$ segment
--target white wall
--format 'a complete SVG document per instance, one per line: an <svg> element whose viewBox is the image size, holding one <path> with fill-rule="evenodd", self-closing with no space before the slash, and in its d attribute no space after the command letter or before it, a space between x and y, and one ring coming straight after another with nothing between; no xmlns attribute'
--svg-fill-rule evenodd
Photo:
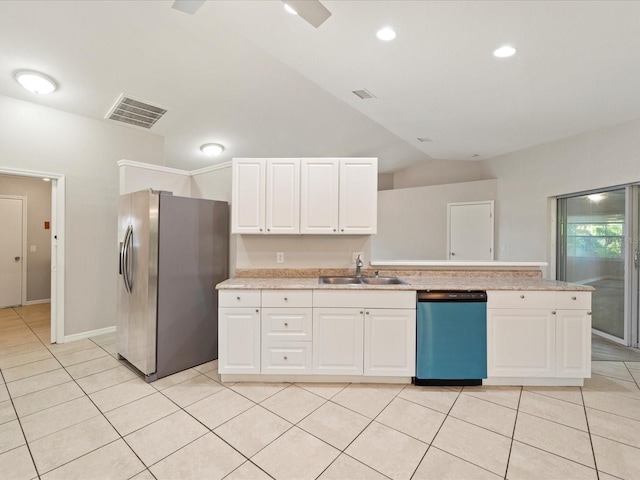
<svg viewBox="0 0 640 480"><path fill-rule="evenodd" d="M391 260L447 260L446 240L447 236L447 203L496 200L497 180L484 180L480 181L382 191L378 192L378 234L372 238L372 251L373 259L378 261Z"/></svg>
<svg viewBox="0 0 640 480"><path fill-rule="evenodd" d="M529 261L550 260L555 253L550 244L550 212L548 204L550 197L588 190L640 181L640 120L621 125L583 134L516 152L483 162L488 174L498 179L496 214L497 233L496 238L498 260Z"/></svg>
<svg viewBox="0 0 640 480"><path fill-rule="evenodd" d="M428 160L406 168L396 171L393 175L393 188L400 189L433 185L451 184L461 182L468 182L495 178L488 175L481 161Z"/></svg>
<svg viewBox="0 0 640 480"><path fill-rule="evenodd" d="M27 261L27 302L50 299L51 283L51 229L44 229L44 221L51 221L51 183L38 179L16 176L0 175L0 194L15 195L27 197L27 249L24 255ZM31 246L36 246L36 252L29 251Z"/></svg>
<svg viewBox="0 0 640 480"><path fill-rule="evenodd" d="M0 95L0 166L13 168L60 173L66 175L66 204L65 335L80 333L115 325L116 307L117 247L117 204L119 189L118 160L126 158L149 163L164 163L164 140L160 136L98 120L94 120Z"/></svg>

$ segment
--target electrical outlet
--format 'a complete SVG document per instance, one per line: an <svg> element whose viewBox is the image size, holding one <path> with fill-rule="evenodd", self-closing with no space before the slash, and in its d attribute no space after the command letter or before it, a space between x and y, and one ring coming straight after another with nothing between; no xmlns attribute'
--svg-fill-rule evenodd
<svg viewBox="0 0 640 480"><path fill-rule="evenodd" d="M276 258L276 262L279 263L284 263L284 252L277 252Z"/></svg>
<svg viewBox="0 0 640 480"><path fill-rule="evenodd" d="M360 256L361 261L364 263L364 256L363 252L352 252L352 264L356 264L358 256Z"/></svg>

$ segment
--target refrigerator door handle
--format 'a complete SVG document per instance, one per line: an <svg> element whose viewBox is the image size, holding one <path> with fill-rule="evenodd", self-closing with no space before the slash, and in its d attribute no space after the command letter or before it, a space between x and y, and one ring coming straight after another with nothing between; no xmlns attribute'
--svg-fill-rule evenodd
<svg viewBox="0 0 640 480"><path fill-rule="evenodd" d="M126 272L127 282L128 283L129 293L132 293L133 283L133 260L134 262L133 253L133 229L131 225L129 228L128 244L127 247Z"/></svg>
<svg viewBox="0 0 640 480"><path fill-rule="evenodd" d="M132 231L131 226L128 226L123 243L121 260L122 264L122 271L123 281L125 285L125 288L130 295L131 293L131 286L129 280L129 253L130 239Z"/></svg>
<svg viewBox="0 0 640 480"><path fill-rule="evenodd" d="M119 242L119 275L122 275L123 273L123 250L124 242Z"/></svg>

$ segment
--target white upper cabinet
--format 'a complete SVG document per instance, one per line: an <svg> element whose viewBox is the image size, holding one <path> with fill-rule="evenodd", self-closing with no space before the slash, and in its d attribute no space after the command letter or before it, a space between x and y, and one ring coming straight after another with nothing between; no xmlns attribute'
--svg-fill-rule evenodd
<svg viewBox="0 0 640 480"><path fill-rule="evenodd" d="M259 234L265 232L265 206L266 158L249 158L247 159L233 159L232 166L232 233L239 234Z"/></svg>
<svg viewBox="0 0 640 480"><path fill-rule="evenodd" d="M377 225L377 158L289 158L285 159L233 159L232 212L232 234L335 234L368 235L376 233Z"/></svg>
<svg viewBox="0 0 640 480"><path fill-rule="evenodd" d="M338 234L339 204L339 158L322 158L318 159L306 158L301 160L301 225L300 232L304 234Z"/></svg>
<svg viewBox="0 0 640 480"><path fill-rule="evenodd" d="M301 159L301 233L316 234L375 234L377 229L377 158L323 158L321 159Z"/></svg>
<svg viewBox="0 0 640 480"><path fill-rule="evenodd" d="M339 228L341 234L375 234L377 230L377 158L347 158L340 161L339 199Z"/></svg>
<svg viewBox="0 0 640 480"><path fill-rule="evenodd" d="M266 164L266 234L296 234L300 232L300 159L267 159Z"/></svg>

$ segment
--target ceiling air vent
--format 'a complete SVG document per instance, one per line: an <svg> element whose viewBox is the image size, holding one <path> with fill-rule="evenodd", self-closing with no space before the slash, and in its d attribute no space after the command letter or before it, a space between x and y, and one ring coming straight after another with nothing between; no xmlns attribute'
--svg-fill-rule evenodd
<svg viewBox="0 0 640 480"><path fill-rule="evenodd" d="M142 100L127 96L122 94L105 118L134 126L150 129L167 111L167 109L154 105Z"/></svg>
<svg viewBox="0 0 640 480"><path fill-rule="evenodd" d="M361 99L366 99L377 98L372 93L365 89L360 90L352 91L352 93L359 97Z"/></svg>
<svg viewBox="0 0 640 480"><path fill-rule="evenodd" d="M432 142L433 140L429 138L425 137L418 137L417 139L419 142L426 143Z"/></svg>

